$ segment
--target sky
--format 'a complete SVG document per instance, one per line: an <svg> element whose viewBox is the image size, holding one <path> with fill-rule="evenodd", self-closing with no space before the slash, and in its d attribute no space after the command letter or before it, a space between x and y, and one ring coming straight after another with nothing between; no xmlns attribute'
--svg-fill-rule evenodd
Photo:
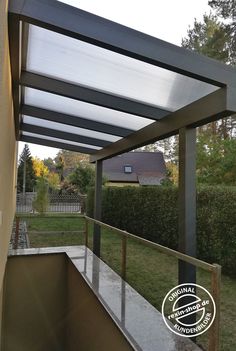
<svg viewBox="0 0 236 351"><path fill-rule="evenodd" d="M210 13L210 8L208 5L208 0L148 0L144 1L140 0L64 0L63 2L119 23L161 39L180 46L182 38L186 36L188 27L193 25L195 17L200 21L205 13ZM59 150L55 148L51 148L34 144L29 144L32 157L38 157L42 159L49 157L54 158ZM20 142L18 151L19 156L23 149L24 143Z"/></svg>

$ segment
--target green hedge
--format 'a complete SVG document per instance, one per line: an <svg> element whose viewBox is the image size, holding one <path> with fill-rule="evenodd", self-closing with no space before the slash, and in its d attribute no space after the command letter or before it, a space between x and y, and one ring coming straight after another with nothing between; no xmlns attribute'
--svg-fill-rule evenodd
<svg viewBox="0 0 236 351"><path fill-rule="evenodd" d="M102 220L107 223L132 233L177 250L178 238L178 213L177 204L178 192L176 188L160 186L158 187L107 187L103 189L102 212ZM212 263L218 263L222 265L224 270L227 274L236 275L236 189L233 187L205 187L198 190L197 199L197 257ZM88 195L87 204L87 214L93 218L93 203L94 191L91 189Z"/></svg>

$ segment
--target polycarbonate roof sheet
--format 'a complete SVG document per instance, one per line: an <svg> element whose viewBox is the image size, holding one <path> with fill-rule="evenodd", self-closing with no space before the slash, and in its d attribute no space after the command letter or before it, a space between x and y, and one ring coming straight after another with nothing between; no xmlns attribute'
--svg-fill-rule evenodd
<svg viewBox="0 0 236 351"><path fill-rule="evenodd" d="M54 141L58 143L63 143L69 145L77 146L79 147L83 147L94 150L94 151L99 150L102 148L97 146L80 143L74 142L75 141L70 141L58 138L52 137L47 136L33 133L23 131L22 134L24 136L32 137L36 139L39 138L39 139L43 139L51 141Z"/></svg>
<svg viewBox="0 0 236 351"><path fill-rule="evenodd" d="M82 135L88 137L95 138L101 140L106 140L112 142L119 141L117 140L122 139L119 137L103 133L90 130L76 127L68 125L50 121L38 118L23 115L23 122L27 124L33 125L54 130L61 131L78 135Z"/></svg>
<svg viewBox="0 0 236 351"><path fill-rule="evenodd" d="M122 127L134 130L134 131L142 128L155 121L149 119L114 110L80 101L35 89L29 88L25 88L25 95L24 93L25 104L70 115L77 117L81 117L87 119Z"/></svg>
<svg viewBox="0 0 236 351"><path fill-rule="evenodd" d="M147 63L116 53L76 39L65 36L49 30L32 25L29 25L29 32L26 70L31 72L58 79L78 85L89 87L94 89L156 106L170 111L174 111L218 89L217 87Z"/></svg>

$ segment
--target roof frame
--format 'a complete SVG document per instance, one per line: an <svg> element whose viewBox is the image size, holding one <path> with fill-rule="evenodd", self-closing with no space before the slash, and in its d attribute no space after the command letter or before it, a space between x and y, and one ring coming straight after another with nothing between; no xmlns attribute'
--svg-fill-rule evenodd
<svg viewBox="0 0 236 351"><path fill-rule="evenodd" d="M196 127L224 117L232 115L236 110L236 102L232 100L232 89L222 88L210 94L170 114L159 122L155 122L134 133L129 136L114 143L105 148L98 151L90 157L90 161L93 162L106 159L114 156L154 142L177 134L181 128L188 127Z"/></svg>
<svg viewBox="0 0 236 351"><path fill-rule="evenodd" d="M221 87L235 82L232 76L234 69L210 58L200 55L140 32L106 19L60 2L52 0L10 0L9 7L9 15L16 15L18 19L59 33L64 35L78 39L121 54L167 69L201 81Z"/></svg>
<svg viewBox="0 0 236 351"><path fill-rule="evenodd" d="M236 73L235 69L219 62L179 47L84 11L54 0L9 0L9 29L11 64L13 81L13 91L15 124L18 138L20 124L19 113L23 111L25 106L20 109L19 97L20 85L26 86L79 100L120 111L127 112L134 115L149 118L156 121L140 130L132 133L112 144L104 146L102 150L94 151L90 161L95 162L175 134L183 127L195 127L231 114L236 111L235 101L236 85ZM21 21L41 27L127 56L213 85L220 88L216 91L174 112L170 112L141 102L131 100L58 80L23 71L19 67L24 68L24 63L26 59L26 52L24 48L22 58L20 57L21 39ZM63 118L58 113L51 118ZM110 128L109 122L107 125L102 123L105 128ZM27 40L27 30L23 40ZM67 133L69 139L73 133ZM72 125L72 118L68 124Z"/></svg>

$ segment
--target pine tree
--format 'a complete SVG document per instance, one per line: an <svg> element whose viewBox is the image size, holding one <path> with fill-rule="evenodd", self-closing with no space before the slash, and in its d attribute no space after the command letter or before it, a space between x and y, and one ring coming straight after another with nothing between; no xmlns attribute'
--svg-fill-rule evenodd
<svg viewBox="0 0 236 351"><path fill-rule="evenodd" d="M32 159L30 151L28 144L25 144L24 148L20 156L18 167L18 171L17 186L18 192L22 192L23 191L24 183L24 173L25 175L25 191L28 192L32 192L34 188L36 180L36 177L34 172Z"/></svg>
<svg viewBox="0 0 236 351"><path fill-rule="evenodd" d="M188 29L187 33L187 37L182 39L182 46L186 48L204 55L223 62L226 63L229 61L229 49L228 45L229 39L229 34L226 30L224 24L221 23L216 16L212 14L208 15L205 14L203 17L203 22L198 22L195 18L193 27Z"/></svg>
<svg viewBox="0 0 236 351"><path fill-rule="evenodd" d="M224 26L225 30L228 34L229 40L228 39L229 55L229 61L232 65L236 65L236 1L234 0L212 0L207 3L216 11L217 15L223 19L228 21L224 21L222 25Z"/></svg>

